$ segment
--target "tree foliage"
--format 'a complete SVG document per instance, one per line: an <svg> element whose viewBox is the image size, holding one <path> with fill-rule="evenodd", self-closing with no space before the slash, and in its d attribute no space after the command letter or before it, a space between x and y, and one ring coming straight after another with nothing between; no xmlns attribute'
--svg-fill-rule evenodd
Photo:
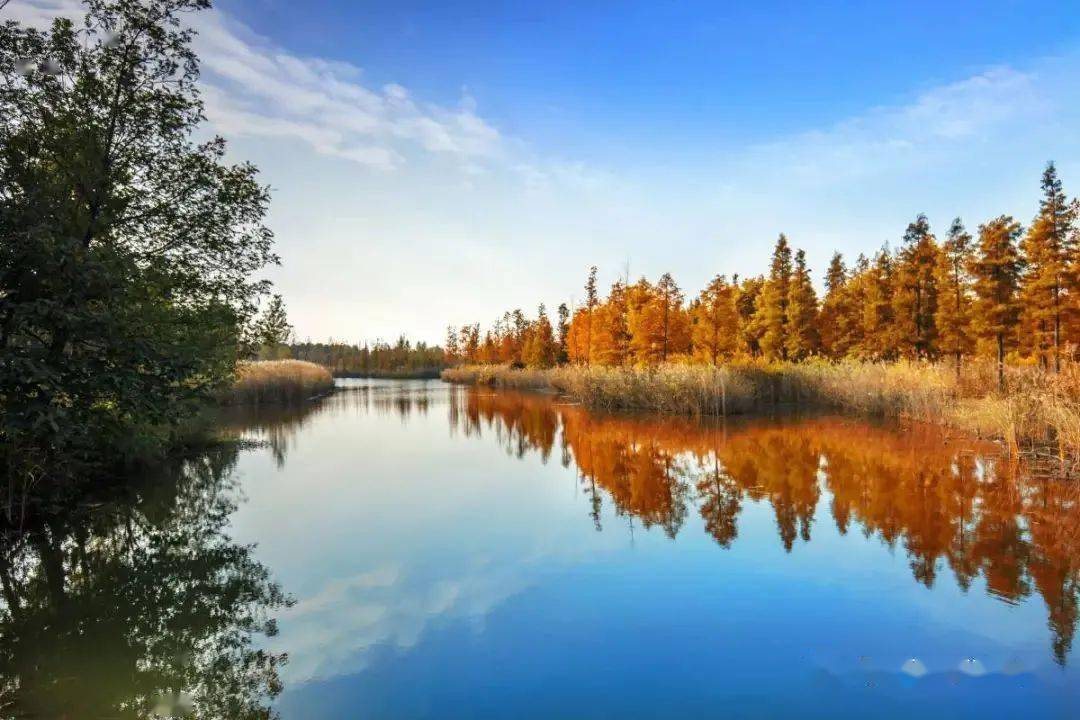
<svg viewBox="0 0 1080 720"><path fill-rule="evenodd" d="M1061 357L1080 359L1080 267L1077 263L1078 201L1068 199L1052 163L1042 176L1043 197L1035 222L1018 244L1022 229L1011 217L1003 216L982 225L976 243L957 217L940 246L924 214L907 225L898 250L892 251L887 242L871 259L861 253L849 268L840 253L834 253L823 276L824 293L821 302L804 254L781 233L774 246L766 275L746 277L716 275L687 307L674 277L665 273L654 283L643 277L631 284L619 278L603 300L596 291L596 268L589 268L585 305L568 318L565 361L583 364L649 366L670 361L715 364L738 358L802 361L814 357L875 361L947 359L959 368L965 357L977 354L1015 362L1037 362L1056 369ZM487 353L462 350L461 362L512 362L515 354L507 350ZM491 336L513 350L516 335L506 323L495 325ZM479 327L461 328L462 345Z"/></svg>
<svg viewBox="0 0 1080 720"><path fill-rule="evenodd" d="M183 16L208 7L206 0L87 0L84 24L58 18L47 32L9 21L0 26L0 338L0 454L11 472L76 472L106 457L126 457L165 443L173 427L218 385L230 377L241 346L241 332L265 287L252 275L276 259L271 252L272 236L262 223L269 196L250 165L225 163L225 142L218 137L196 144L193 136L204 116L197 87L198 63Z"/></svg>

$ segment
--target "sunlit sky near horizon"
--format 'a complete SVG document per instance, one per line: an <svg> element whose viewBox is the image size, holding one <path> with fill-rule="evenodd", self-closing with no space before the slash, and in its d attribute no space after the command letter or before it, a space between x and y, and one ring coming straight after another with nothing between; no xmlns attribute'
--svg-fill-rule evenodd
<svg viewBox="0 0 1080 720"><path fill-rule="evenodd" d="M923 211L939 233L959 214L970 227L1005 212L1027 224L1036 210L1042 166L1054 159L1070 195L1080 193L1080 6L1077 2L679 3L348 2L344 0L223 0L196 20L209 124L231 142L232 158L253 160L275 192L269 219L283 263L271 273L300 339L374 340L406 335L441 342L447 324L489 323L509 308L535 309L580 297L587 266L596 264L605 285L629 268L633 276L672 272L689 297L716 273L761 273L779 231L805 250L816 279L835 248L850 258L899 240L908 221ZM78 13L75 0L13 0L0 14L36 24L57 13Z"/></svg>

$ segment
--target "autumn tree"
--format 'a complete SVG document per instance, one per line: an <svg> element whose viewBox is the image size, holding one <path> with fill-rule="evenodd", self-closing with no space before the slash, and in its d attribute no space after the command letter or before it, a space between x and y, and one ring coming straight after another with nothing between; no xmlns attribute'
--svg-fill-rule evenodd
<svg viewBox="0 0 1080 720"><path fill-rule="evenodd" d="M941 350L954 356L957 378L960 374L962 357L972 352L974 342L971 327L971 278L969 274L974 254L974 249L971 235L967 233L960 219L956 217L951 224L946 241L942 245L939 253L936 274L938 301L935 318Z"/></svg>
<svg viewBox="0 0 1080 720"><path fill-rule="evenodd" d="M1075 236L1073 231L1074 213L1062 189L1062 185L1053 163L1048 163L1042 177L1043 196L1038 214L1019 245L1027 266L1021 289L1022 315L1024 334L1043 368L1049 366L1051 357L1055 371L1060 370L1060 358L1063 341L1063 329L1068 308L1067 297L1070 278L1074 272Z"/></svg>
<svg viewBox="0 0 1080 720"><path fill-rule="evenodd" d="M895 342L897 347L902 354L917 358L927 358L932 356L937 338L935 319L937 300L937 291L935 273L938 257L938 248L925 215L920 214L906 229L902 246L895 259L894 277L895 287L892 299Z"/></svg>
<svg viewBox="0 0 1080 720"><path fill-rule="evenodd" d="M573 313L567 334L567 354L569 362L577 364L586 364L589 353L589 345L586 328L589 323L587 310L580 308Z"/></svg>
<svg viewBox="0 0 1080 720"><path fill-rule="evenodd" d="M459 347L466 360L471 363L479 363L480 333L479 324L461 326L459 333Z"/></svg>
<svg viewBox="0 0 1080 720"><path fill-rule="evenodd" d="M523 345L523 363L531 368L548 368L554 366L558 349L552 326L546 312L546 307L542 303L539 307L537 320L528 327Z"/></svg>
<svg viewBox="0 0 1080 720"><path fill-rule="evenodd" d="M612 286L607 299L603 304L597 307L595 312L592 354L595 362L605 366L620 366L626 362L630 353L630 338L628 322L628 301L627 288L621 280L616 280Z"/></svg>
<svg viewBox="0 0 1080 720"><path fill-rule="evenodd" d="M1009 216L1001 216L979 227L979 256L972 264L976 301L974 307L974 326L979 338L992 342L996 347L999 389L1004 390L1004 366L1006 351L1014 341L1020 306L1018 293L1022 264L1017 245L1017 239L1021 231L1019 223Z"/></svg>
<svg viewBox="0 0 1080 720"><path fill-rule="evenodd" d="M844 314L844 310L848 272L840 252L834 252L827 267L824 279L826 292L822 300L819 316L819 335L822 351L825 355L835 358L842 357L846 352L846 348L841 347L840 334L840 319Z"/></svg>
<svg viewBox="0 0 1080 720"><path fill-rule="evenodd" d="M862 359L877 360L892 359L895 355L895 349L893 323L893 267L892 256L887 246L883 247L876 255L873 263L861 275L865 296L865 300L862 306L862 338L857 348L857 353Z"/></svg>
<svg viewBox="0 0 1080 720"><path fill-rule="evenodd" d="M444 359L447 365L452 365L459 361L460 354L458 333L452 325L447 327L447 336L445 342Z"/></svg>
<svg viewBox="0 0 1080 720"><path fill-rule="evenodd" d="M695 301L691 310L693 354L695 358L717 365L720 359L729 357L735 352L738 341L738 324L739 318L735 303L736 289L734 285L728 283L725 276L717 275L701 293Z"/></svg>
<svg viewBox="0 0 1080 720"><path fill-rule="evenodd" d="M683 304L683 294L669 273L665 273L654 287L639 283L637 297L631 300L632 311L629 316L630 325L631 345L636 361L643 364L653 364L666 361L671 355L688 351L690 343L689 319Z"/></svg>
<svg viewBox="0 0 1080 720"><path fill-rule="evenodd" d="M757 321L761 295L765 282L764 278L760 276L748 278L739 283L736 277L732 280L737 289L735 304L738 316L739 332L739 351L749 357L755 357L761 355L761 325Z"/></svg>
<svg viewBox="0 0 1080 720"><path fill-rule="evenodd" d="M796 252L794 272L788 286L787 316L788 320L785 336L785 348L787 357L793 360L801 360L815 353L819 346L817 326L818 302L806 263L805 252L801 249Z"/></svg>
<svg viewBox="0 0 1080 720"><path fill-rule="evenodd" d="M755 319L761 330L760 348L767 359L787 359L786 335L788 323L789 286L792 274L792 261L791 250L785 235L781 234L778 239L773 252L769 276L762 289L756 312Z"/></svg>

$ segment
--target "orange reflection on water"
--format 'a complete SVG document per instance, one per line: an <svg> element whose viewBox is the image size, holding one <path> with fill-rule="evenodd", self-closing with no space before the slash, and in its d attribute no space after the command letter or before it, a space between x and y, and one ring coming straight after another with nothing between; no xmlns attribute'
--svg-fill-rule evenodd
<svg viewBox="0 0 1080 720"><path fill-rule="evenodd" d="M989 592L1010 603L1038 593L1047 605L1055 659L1063 664L1074 636L1080 587L1077 560L1080 555L1080 492L1074 482L1035 476L1029 468L1007 461L993 444L950 436L936 427L918 426L900 428L832 417L742 420L721 424L671 417L602 415L540 395L468 390L451 396L450 425L472 436L489 430L516 457L538 452L545 461L556 449L565 466L575 466L589 500L592 519L600 530L602 503L611 502L616 513L662 529L674 539L695 509L714 541L727 548L738 539L738 518L745 502L768 503L773 509L780 542L789 553L799 540L810 543L815 522L832 521L840 533L857 531L905 551L914 579L931 588L946 565L964 591L981 575Z"/></svg>

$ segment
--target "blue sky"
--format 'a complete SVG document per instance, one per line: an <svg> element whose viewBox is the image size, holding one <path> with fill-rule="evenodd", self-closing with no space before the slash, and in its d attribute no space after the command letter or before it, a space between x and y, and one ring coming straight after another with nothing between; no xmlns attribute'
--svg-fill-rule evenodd
<svg viewBox="0 0 1080 720"><path fill-rule="evenodd" d="M597 264L606 285L629 265L633 276L671 271L690 296L715 274L763 272L770 247L781 230L805 250L817 277L835 248L850 257L898 241L908 220L924 211L938 230L959 214L971 227L1003 212L1029 223L1036 207L1039 175L1046 161L1056 160L1070 195L1080 186L1080 7L1074 2L862 3L489 3L226 0L196 20L210 128L230 139L233 157L255 161L275 193L270 217L284 265L270 274L284 296L299 337L357 340L394 337L400 332L438 342L447 324L493 321L508 307L536 308L577 297L588 265ZM15 0L5 11L32 23L71 10L75 0Z"/></svg>

